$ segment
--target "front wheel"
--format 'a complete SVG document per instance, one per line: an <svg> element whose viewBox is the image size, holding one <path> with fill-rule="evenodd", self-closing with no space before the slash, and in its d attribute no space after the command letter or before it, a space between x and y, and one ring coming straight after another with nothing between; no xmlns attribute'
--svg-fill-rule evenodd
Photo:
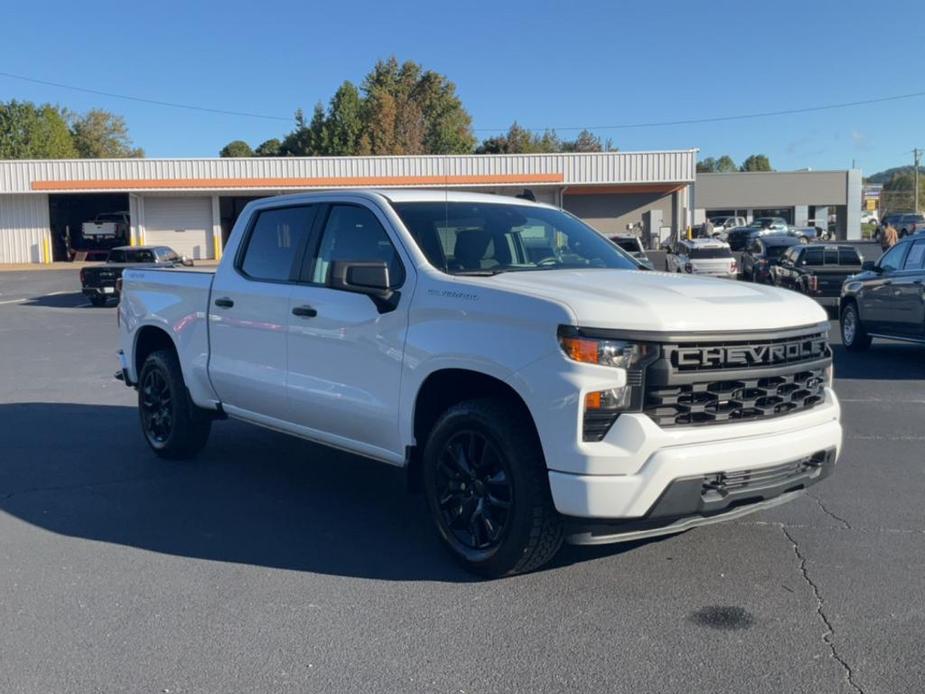
<svg viewBox="0 0 925 694"><path fill-rule="evenodd" d="M545 461L535 433L524 421L523 415L507 403L490 400L471 400L452 406L439 418L428 439L423 454L424 489L430 513L440 538L449 551L467 570L486 577L502 577L534 570L549 561L562 545L564 534L563 522L553 506Z"/></svg>
<svg viewBox="0 0 925 694"><path fill-rule="evenodd" d="M142 431L149 446L158 456L168 459L181 459L194 457L205 445L209 436L212 420L208 413L195 405L188 394L176 354L169 350L159 350L147 357L140 373L138 391L138 402Z"/></svg>
<svg viewBox="0 0 925 694"><path fill-rule="evenodd" d="M809 243L809 239L805 236L800 236L799 241L799 243L805 245Z"/></svg>
<svg viewBox="0 0 925 694"><path fill-rule="evenodd" d="M862 351L868 349L871 343L871 338L861 322L856 304L854 302L846 304L841 313L840 324L842 339L843 343L847 350L852 351Z"/></svg>

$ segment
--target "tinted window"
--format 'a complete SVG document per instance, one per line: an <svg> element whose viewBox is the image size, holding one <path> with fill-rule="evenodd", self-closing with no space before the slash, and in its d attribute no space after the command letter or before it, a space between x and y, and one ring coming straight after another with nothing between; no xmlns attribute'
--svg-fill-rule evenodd
<svg viewBox="0 0 925 694"><path fill-rule="evenodd" d="M810 248L805 249L803 257L804 264L809 265L823 265L824 259L823 249L818 247Z"/></svg>
<svg viewBox="0 0 925 694"><path fill-rule="evenodd" d="M909 270L915 270L925 268L925 241L918 241L913 244L905 261L904 269Z"/></svg>
<svg viewBox="0 0 925 694"><path fill-rule="evenodd" d="M910 244L904 243L895 246L882 256L878 262L879 267L885 271L891 271L896 270L902 267L905 256L909 248Z"/></svg>
<svg viewBox="0 0 925 694"><path fill-rule="evenodd" d="M838 265L838 249L834 247L825 247L824 250L824 261L825 265Z"/></svg>
<svg viewBox="0 0 925 694"><path fill-rule="evenodd" d="M290 279L294 261L310 232L316 208L312 206L302 206L264 210L259 212L250 234L240 269L251 278L272 281L285 281Z"/></svg>
<svg viewBox="0 0 925 694"><path fill-rule="evenodd" d="M122 263L126 262L126 256L125 251L121 250L114 250L110 252L108 257L107 262L114 263Z"/></svg>
<svg viewBox="0 0 925 694"><path fill-rule="evenodd" d="M706 259L729 258L733 256L728 248L693 248L690 253L690 257L694 259Z"/></svg>
<svg viewBox="0 0 925 694"><path fill-rule="evenodd" d="M332 263L336 261L355 261L360 262L383 261L387 263L389 271L390 287L399 287L404 282L404 271L397 253L386 232L373 213L367 207L344 205L336 205L331 208L324 230L318 253L311 276L314 283L327 284Z"/></svg>
<svg viewBox="0 0 925 694"><path fill-rule="evenodd" d="M852 248L838 248L838 263L841 265L861 265L862 261L856 249Z"/></svg>
<svg viewBox="0 0 925 694"><path fill-rule="evenodd" d="M393 204L394 208L417 243L432 265L451 274L488 274L509 271L550 270L562 268L605 268L638 269L637 263L593 229L574 217L555 209L514 204L453 202L446 203L412 202Z"/></svg>
<svg viewBox="0 0 925 694"><path fill-rule="evenodd" d="M633 253L642 251L640 242L636 239L614 239L614 241L619 247L628 252Z"/></svg>

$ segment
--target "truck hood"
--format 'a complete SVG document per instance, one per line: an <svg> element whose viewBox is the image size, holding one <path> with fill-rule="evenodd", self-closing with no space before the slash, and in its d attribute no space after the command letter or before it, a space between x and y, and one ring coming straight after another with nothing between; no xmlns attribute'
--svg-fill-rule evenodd
<svg viewBox="0 0 925 694"><path fill-rule="evenodd" d="M485 279L486 285L516 291L557 302L570 309L580 326L586 327L654 331L733 331L778 329L827 322L827 314L816 302L792 291L750 283L661 272L596 269L505 272Z"/></svg>

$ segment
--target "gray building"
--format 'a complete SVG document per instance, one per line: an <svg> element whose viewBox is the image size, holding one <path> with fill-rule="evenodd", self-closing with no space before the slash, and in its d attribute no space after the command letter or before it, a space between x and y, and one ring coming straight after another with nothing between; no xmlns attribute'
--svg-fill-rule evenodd
<svg viewBox="0 0 925 694"><path fill-rule="evenodd" d="M839 239L860 239L860 222L862 179L860 169L833 171L756 172L717 173L713 174L698 173L693 191L694 224L702 223L705 218L725 215L745 217L748 221L762 216L778 216L797 226L818 226L826 229L829 219L833 219Z"/></svg>

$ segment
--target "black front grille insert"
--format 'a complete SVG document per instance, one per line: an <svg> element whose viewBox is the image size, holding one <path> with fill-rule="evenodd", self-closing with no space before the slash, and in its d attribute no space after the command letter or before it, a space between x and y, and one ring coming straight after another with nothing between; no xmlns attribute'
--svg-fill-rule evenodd
<svg viewBox="0 0 925 694"><path fill-rule="evenodd" d="M757 468L753 470L722 472L707 475L703 478L701 494L705 502L730 493L744 492L752 488L762 488L784 484L808 474L814 476L831 455L826 451L821 451L813 455L799 460L777 465Z"/></svg>
<svg viewBox="0 0 925 694"><path fill-rule="evenodd" d="M661 427L722 423L751 420L784 415L812 408L824 400L826 370L832 360L825 334L817 331L797 336L715 342L681 342L661 345L661 357L647 369L644 412Z"/></svg>

